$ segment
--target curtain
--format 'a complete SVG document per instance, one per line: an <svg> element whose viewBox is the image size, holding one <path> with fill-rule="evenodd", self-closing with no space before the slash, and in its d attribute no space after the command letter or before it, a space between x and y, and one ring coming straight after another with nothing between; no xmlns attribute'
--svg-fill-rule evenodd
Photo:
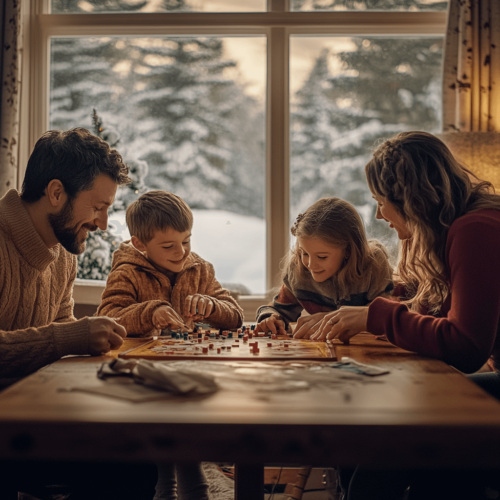
<svg viewBox="0 0 500 500"><path fill-rule="evenodd" d="M21 0L6 0L0 3L0 73L1 77L0 104L0 198L10 189L17 187L18 167L18 160L20 101L22 40L21 19Z"/></svg>
<svg viewBox="0 0 500 500"><path fill-rule="evenodd" d="M500 0L450 0L444 60L443 87L443 131L459 131L466 132L483 131L500 132Z"/></svg>

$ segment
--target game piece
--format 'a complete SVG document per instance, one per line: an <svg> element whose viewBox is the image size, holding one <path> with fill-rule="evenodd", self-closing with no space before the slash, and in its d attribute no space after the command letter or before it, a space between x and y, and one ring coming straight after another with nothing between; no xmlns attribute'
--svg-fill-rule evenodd
<svg viewBox="0 0 500 500"><path fill-rule="evenodd" d="M208 349L207 347L203 347L202 350L203 354L208 354Z"/></svg>
<svg viewBox="0 0 500 500"><path fill-rule="evenodd" d="M230 331L228 335L228 337L232 339L233 337L233 332Z"/></svg>
<svg viewBox="0 0 500 500"><path fill-rule="evenodd" d="M202 339L200 338L196 339L198 340L198 343L202 343Z"/></svg>
<svg viewBox="0 0 500 500"><path fill-rule="evenodd" d="M217 353L220 354L221 353L221 349L219 346L217 349Z"/></svg>
<svg viewBox="0 0 500 500"><path fill-rule="evenodd" d="M247 343L248 342L248 338L249 337L245 336L243 338L243 343Z"/></svg>
<svg viewBox="0 0 500 500"><path fill-rule="evenodd" d="M239 342L239 339L236 339L233 341L238 342Z"/></svg>
<svg viewBox="0 0 500 500"><path fill-rule="evenodd" d="M212 343L210 343L208 347L209 349L213 349L214 348L214 344Z"/></svg>
<svg viewBox="0 0 500 500"><path fill-rule="evenodd" d="M267 345L267 347L271 347L271 349L273 345L272 342L268 342Z"/></svg>
<svg viewBox="0 0 500 500"><path fill-rule="evenodd" d="M276 334L272 334L271 338L274 340L278 339L277 338L277 335Z"/></svg>
<svg viewBox="0 0 500 500"><path fill-rule="evenodd" d="M203 340L209 340L209 336L205 335L203 338Z"/></svg>
<svg viewBox="0 0 500 500"><path fill-rule="evenodd" d="M253 332L256 326L255 324L252 324L250 328L252 332Z"/></svg>
<svg viewBox="0 0 500 500"><path fill-rule="evenodd" d="M242 333L244 333L247 327L244 325L242 325L242 329L241 327Z"/></svg>
<svg viewBox="0 0 500 500"><path fill-rule="evenodd" d="M248 335L250 339L253 338L253 334L251 331Z"/></svg>
<svg viewBox="0 0 500 500"><path fill-rule="evenodd" d="M230 349L231 351L231 347L229 344L227 347L228 352Z"/></svg>
<svg viewBox="0 0 500 500"><path fill-rule="evenodd" d="M232 347L236 347L235 348L240 346L238 345L240 344L232 344Z"/></svg>

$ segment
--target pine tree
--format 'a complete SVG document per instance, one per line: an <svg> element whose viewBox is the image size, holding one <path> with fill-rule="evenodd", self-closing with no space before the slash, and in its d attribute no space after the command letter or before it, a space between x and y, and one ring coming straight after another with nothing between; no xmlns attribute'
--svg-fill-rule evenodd
<svg viewBox="0 0 500 500"><path fill-rule="evenodd" d="M292 0L291 5L291 10L297 11L302 9L314 11L317 10L382 10L403 10L414 11L437 10L447 10L448 1L441 1L437 0L432 3L427 1L411 0Z"/></svg>
<svg viewBox="0 0 500 500"><path fill-rule="evenodd" d="M394 236L387 226L374 218L375 207L366 183L364 168L376 143L402 130L417 129L438 132L440 127L440 69L442 54L442 40L429 38L373 38L369 39L353 38L356 49L337 54L344 67L341 75L329 75L327 50L321 54L303 87L297 94L297 101L292 114L292 216L303 210L321 196L338 196L352 202L363 215L369 233L383 239Z"/></svg>

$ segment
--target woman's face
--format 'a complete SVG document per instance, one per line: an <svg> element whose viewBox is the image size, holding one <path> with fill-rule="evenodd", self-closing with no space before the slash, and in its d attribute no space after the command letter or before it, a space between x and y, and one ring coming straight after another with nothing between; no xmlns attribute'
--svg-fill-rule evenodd
<svg viewBox="0 0 500 500"><path fill-rule="evenodd" d="M389 223L389 226L393 228L397 231L399 240L405 240L411 238L411 233L407 226L406 222L403 216L394 204L393 204L386 199L377 195L373 194L373 198L377 201L377 207L376 218L380 220L382 219Z"/></svg>

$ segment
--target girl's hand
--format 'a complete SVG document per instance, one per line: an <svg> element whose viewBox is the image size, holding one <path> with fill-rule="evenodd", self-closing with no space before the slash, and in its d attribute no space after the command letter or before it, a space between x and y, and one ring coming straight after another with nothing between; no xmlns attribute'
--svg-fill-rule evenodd
<svg viewBox="0 0 500 500"><path fill-rule="evenodd" d="M209 296L198 294L186 296L185 304L185 308L188 316L200 318L207 318L213 311L215 306L213 300Z"/></svg>
<svg viewBox="0 0 500 500"><path fill-rule="evenodd" d="M322 312L309 315L299 317L296 327L294 331L294 338L303 338L307 339L311 337L319 328L325 315L329 314L329 312Z"/></svg>
<svg viewBox="0 0 500 500"><path fill-rule="evenodd" d="M174 309L166 305L162 305L155 309L152 318L152 322L155 328L161 330L167 327L170 327L175 329L180 328L184 330L189 330L189 328L184 322L182 318L176 313Z"/></svg>
<svg viewBox="0 0 500 500"><path fill-rule="evenodd" d="M315 334L310 338L314 340L331 340L337 338L344 343L348 343L349 339L361 332L366 331L367 327L368 310L368 306L363 307L343 306L341 308L326 315L323 319L320 326Z"/></svg>
<svg viewBox="0 0 500 500"><path fill-rule="evenodd" d="M256 325L256 327L254 330L254 334L259 333L257 332L262 332L266 333L270 331L274 334L286 335L285 324L280 315L276 314L272 314L272 315Z"/></svg>

